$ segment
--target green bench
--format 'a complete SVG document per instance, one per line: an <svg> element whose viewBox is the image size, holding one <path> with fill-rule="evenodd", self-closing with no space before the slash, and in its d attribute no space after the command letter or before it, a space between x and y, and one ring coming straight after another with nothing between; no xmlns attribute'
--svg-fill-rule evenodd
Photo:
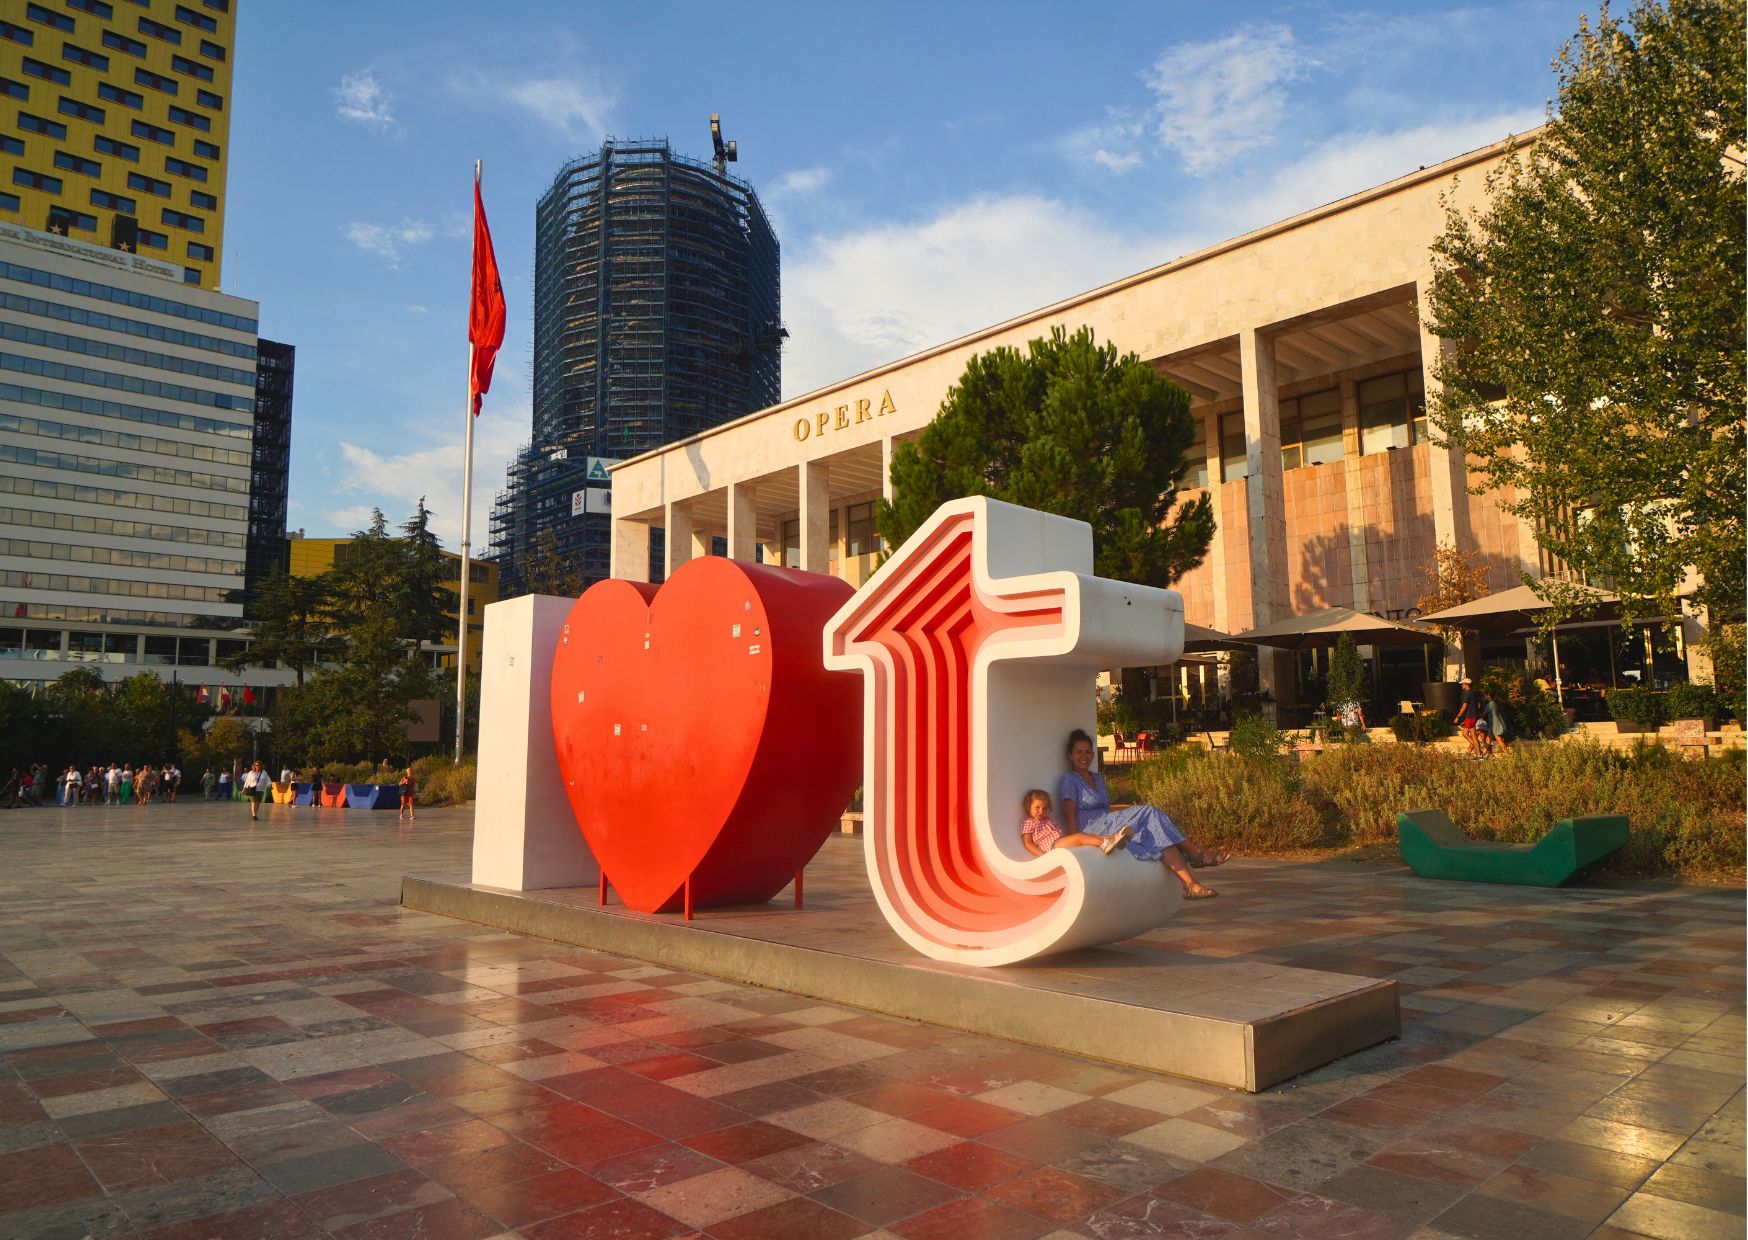
<svg viewBox="0 0 1748 1240"><path fill-rule="evenodd" d="M1402 859L1416 875L1425 878L1556 887L1575 881L1628 842L1630 821L1624 816L1597 816L1562 820L1535 844L1513 844L1472 840L1441 810L1426 809L1398 813L1397 826Z"/></svg>

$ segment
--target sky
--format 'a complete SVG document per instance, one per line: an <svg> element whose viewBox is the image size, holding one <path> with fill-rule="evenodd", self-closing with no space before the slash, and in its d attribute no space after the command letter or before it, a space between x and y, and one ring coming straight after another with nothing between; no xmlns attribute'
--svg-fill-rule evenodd
<svg viewBox="0 0 1748 1240"><path fill-rule="evenodd" d="M367 524L373 505L398 524L424 495L447 548L460 541L473 161L478 160L508 307L508 332L476 432L472 549L487 550L489 509L513 452L529 438L533 206L562 166L608 138L666 137L678 153L708 158L710 112L741 151L733 171L757 189L781 243L786 399L1540 124L1556 84L1550 63L1583 11L1578 3L1422 4L988 3L586 3L534 0L488 6L454 0L240 0L226 215L224 290L261 302L261 334L297 346L289 525L312 536L344 535Z"/></svg>

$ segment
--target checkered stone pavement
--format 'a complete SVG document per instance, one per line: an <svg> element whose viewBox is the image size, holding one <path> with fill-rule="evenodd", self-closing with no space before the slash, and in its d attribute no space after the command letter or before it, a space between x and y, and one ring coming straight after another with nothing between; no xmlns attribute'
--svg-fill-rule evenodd
<svg viewBox="0 0 1748 1240"><path fill-rule="evenodd" d="M411 828L382 813L269 809L253 828L239 806L183 805L0 813L0 1237L268 1238L715 1237L723 1240L1193 1236L1738 1237L1744 1232L1743 897L1739 890L1615 883L1559 892L1420 882L1394 867L1242 860L1221 871L1222 900L1192 906L1149 941L1203 958L1245 956L1397 980L1403 993L1404 1037L1252 1097L1098 1063L1098 1030L1087 1030L1086 1059L1052 1054L403 910L395 903L402 873L465 873L472 811L425 811ZM828 864L859 841L830 840Z"/></svg>

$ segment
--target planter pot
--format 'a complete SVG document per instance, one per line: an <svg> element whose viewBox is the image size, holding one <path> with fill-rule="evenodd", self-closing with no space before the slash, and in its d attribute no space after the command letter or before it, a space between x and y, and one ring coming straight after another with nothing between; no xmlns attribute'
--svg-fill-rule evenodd
<svg viewBox="0 0 1748 1240"><path fill-rule="evenodd" d="M346 801L349 808L376 809L388 809L397 808L399 803L399 785L389 784L347 784L346 789Z"/></svg>
<svg viewBox="0 0 1748 1240"><path fill-rule="evenodd" d="M1448 717L1454 716L1459 707L1461 699L1461 687L1459 683L1441 682L1423 682L1423 700L1426 707L1438 709Z"/></svg>

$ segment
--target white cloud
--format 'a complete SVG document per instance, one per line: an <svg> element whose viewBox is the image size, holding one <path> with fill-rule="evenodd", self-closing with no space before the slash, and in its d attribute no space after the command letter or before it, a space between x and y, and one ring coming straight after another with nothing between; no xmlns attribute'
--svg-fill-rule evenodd
<svg viewBox="0 0 1748 1240"><path fill-rule="evenodd" d="M1142 161L1141 155L1134 152L1116 153L1101 147L1094 150L1089 157L1094 163L1116 174L1122 174L1138 166Z"/></svg>
<svg viewBox="0 0 1748 1240"><path fill-rule="evenodd" d="M1104 119L1083 126L1063 136L1057 144L1065 154L1076 161L1087 162L1119 175L1138 167L1143 161L1142 142L1148 127L1146 119L1130 108L1107 107Z"/></svg>
<svg viewBox="0 0 1748 1240"><path fill-rule="evenodd" d="M1287 84L1305 73L1313 64L1286 26L1276 24L1244 26L1216 40L1173 45L1162 53L1144 79L1158 97L1155 130L1160 143L1177 153L1190 173L1202 176L1272 141L1285 112Z"/></svg>
<svg viewBox="0 0 1748 1240"><path fill-rule="evenodd" d="M393 112L391 96L376 78L372 70L367 69L344 77L334 91L337 113L341 119L357 123L386 132L401 132Z"/></svg>
<svg viewBox="0 0 1748 1240"><path fill-rule="evenodd" d="M768 192L767 196L802 195L814 192L825 185L831 178L831 172L827 167L817 166L794 170L786 173L777 179Z"/></svg>
<svg viewBox="0 0 1748 1240"><path fill-rule="evenodd" d="M342 440L336 490L345 497L361 497L369 502L333 509L322 515L332 529L348 532L368 523L371 505L380 506L393 526L407 518L422 495L432 513L432 527L446 548L459 551L464 445L461 400L453 410L434 416L427 425L454 427L451 438L402 452ZM474 557L484 556L490 541L490 508L497 493L503 487L505 464L528 435L529 417L525 400L519 409L512 401L494 407L488 394L485 411L476 421L471 540Z"/></svg>
<svg viewBox="0 0 1748 1240"><path fill-rule="evenodd" d="M411 247L423 244L437 236L437 229L423 221L407 218L396 224L351 223L344 229L346 238L359 249L387 260L391 266L397 266L404 253Z"/></svg>
<svg viewBox="0 0 1748 1240"><path fill-rule="evenodd" d="M978 198L917 223L885 225L815 240L784 266L785 320L792 334L783 359L786 395L799 394L1136 271L1178 252L1164 238L1131 236L1090 214L1045 197Z"/></svg>
<svg viewBox="0 0 1748 1240"><path fill-rule="evenodd" d="M430 312L428 308L422 305L412 304L404 307L405 312L422 315L428 315Z"/></svg>
<svg viewBox="0 0 1748 1240"><path fill-rule="evenodd" d="M1248 192L1229 197L1227 218L1234 235L1334 201L1539 125L1546 118L1540 109L1520 109L1483 116L1441 121L1396 131L1345 132L1328 139L1298 159L1273 169L1265 182Z"/></svg>
<svg viewBox="0 0 1748 1240"><path fill-rule="evenodd" d="M585 141L596 141L606 134L617 98L614 92L595 75L575 72L533 76L511 72L492 76L471 70L458 74L452 84L455 90L471 98L493 100L523 112L567 137Z"/></svg>

